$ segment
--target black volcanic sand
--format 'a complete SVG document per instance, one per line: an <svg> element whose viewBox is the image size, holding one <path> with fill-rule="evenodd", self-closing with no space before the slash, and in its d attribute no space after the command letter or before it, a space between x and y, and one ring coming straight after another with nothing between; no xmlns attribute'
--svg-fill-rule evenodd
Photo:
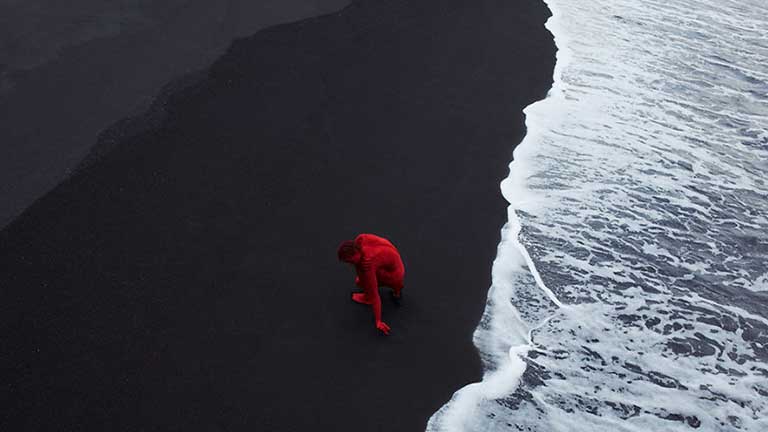
<svg viewBox="0 0 768 432"><path fill-rule="evenodd" d="M418 431L456 389L481 378L480 360L470 338L483 309L506 205L498 190L514 146L524 135L522 109L549 90L554 62L554 44L543 24L549 13L540 1L481 0L359 1L337 14L268 29L234 43L200 83L168 95L165 120L124 133L107 151L40 200L0 234L0 329L2 333L0 430L97 430ZM403 305L398 308L384 293L383 317L393 328L389 338L376 334L369 308L352 303L353 271L336 260L336 245L362 231L389 237L403 252L407 271Z"/></svg>
<svg viewBox="0 0 768 432"><path fill-rule="evenodd" d="M16 1L0 1L0 199L0 228L5 226L38 198L53 188L67 176L96 140L99 132L112 123L126 116L132 116L145 110L163 85L173 78L208 66L225 51L233 38L248 35L265 27L339 10L350 2L346 0L111 0L20 0Z"/></svg>

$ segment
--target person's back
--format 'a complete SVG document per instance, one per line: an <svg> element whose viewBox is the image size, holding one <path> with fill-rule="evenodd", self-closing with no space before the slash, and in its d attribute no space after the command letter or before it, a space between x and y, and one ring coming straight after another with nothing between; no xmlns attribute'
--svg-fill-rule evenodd
<svg viewBox="0 0 768 432"><path fill-rule="evenodd" d="M381 321L381 303L378 289L380 285L387 286L393 289L393 296L398 300L401 296L401 291L404 285L404 278L405 270L398 250L388 239L372 234L360 234L352 241L346 241L341 244L338 251L338 256L340 260L354 265L357 273L355 281L358 286L363 289L363 293L353 293L352 298L355 302L372 306L377 328L387 335L390 327Z"/></svg>
<svg viewBox="0 0 768 432"><path fill-rule="evenodd" d="M359 274L362 269L364 271L370 268L376 272L376 276L379 284L393 288L395 297L400 297L400 290L403 288L404 268L400 254L396 247L387 239L371 234L360 234L355 240L355 247L362 252L361 262L355 266Z"/></svg>

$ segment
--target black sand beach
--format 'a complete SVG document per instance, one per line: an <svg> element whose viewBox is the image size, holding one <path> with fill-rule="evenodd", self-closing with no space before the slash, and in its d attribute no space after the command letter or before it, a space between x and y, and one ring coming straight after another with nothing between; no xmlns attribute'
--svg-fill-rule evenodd
<svg viewBox="0 0 768 432"><path fill-rule="evenodd" d="M551 83L555 47L543 24L549 13L539 0L357 1L339 13L267 29L237 41L196 84L166 94L163 118L144 119L148 124L113 128L86 165L40 200L0 233L0 329L2 333L0 430L101 430L418 431L457 388L481 378L480 361L470 338L482 312L506 205L498 190L514 148L524 134L522 108L545 95ZM377 335L369 309L352 303L353 271L336 261L336 245L360 232L373 232L390 238L402 251L407 271L403 305L397 308L384 292L384 320L393 328L390 337Z"/></svg>
<svg viewBox="0 0 768 432"><path fill-rule="evenodd" d="M96 140L100 131L120 119L144 112L166 82L206 67L225 52L233 38L246 36L266 27L340 10L350 0L129 0L72 0L64 2L52 0L0 1L0 228L4 227L35 200L52 189L71 173Z"/></svg>

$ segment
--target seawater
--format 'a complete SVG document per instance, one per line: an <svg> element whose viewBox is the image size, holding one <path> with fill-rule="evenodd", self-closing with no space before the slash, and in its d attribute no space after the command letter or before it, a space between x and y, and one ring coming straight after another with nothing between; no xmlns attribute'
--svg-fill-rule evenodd
<svg viewBox="0 0 768 432"><path fill-rule="evenodd" d="M546 0L553 14L546 24L558 48L553 87L546 98L526 108L527 135L515 151L508 178L500 186L509 204L509 222L503 227L485 312L473 338L486 368L483 381L461 389L429 420L428 431L768 431L768 120L768 3L764 0Z"/></svg>

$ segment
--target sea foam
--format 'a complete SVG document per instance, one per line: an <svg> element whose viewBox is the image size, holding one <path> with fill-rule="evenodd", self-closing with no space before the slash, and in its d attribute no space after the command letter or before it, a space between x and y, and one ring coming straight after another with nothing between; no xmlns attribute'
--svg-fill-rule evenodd
<svg viewBox="0 0 768 432"><path fill-rule="evenodd" d="M558 48L553 87L545 99L525 108L527 135L514 152L509 177L500 186L509 204L509 221L503 228L484 315L473 337L485 367L484 380L461 389L428 422L429 431L768 430L768 298L765 293L768 252L768 186L762 178L768 169L768 35L768 6L758 1L721 1L599 0L592 2L546 1L553 15L546 23Z"/></svg>

